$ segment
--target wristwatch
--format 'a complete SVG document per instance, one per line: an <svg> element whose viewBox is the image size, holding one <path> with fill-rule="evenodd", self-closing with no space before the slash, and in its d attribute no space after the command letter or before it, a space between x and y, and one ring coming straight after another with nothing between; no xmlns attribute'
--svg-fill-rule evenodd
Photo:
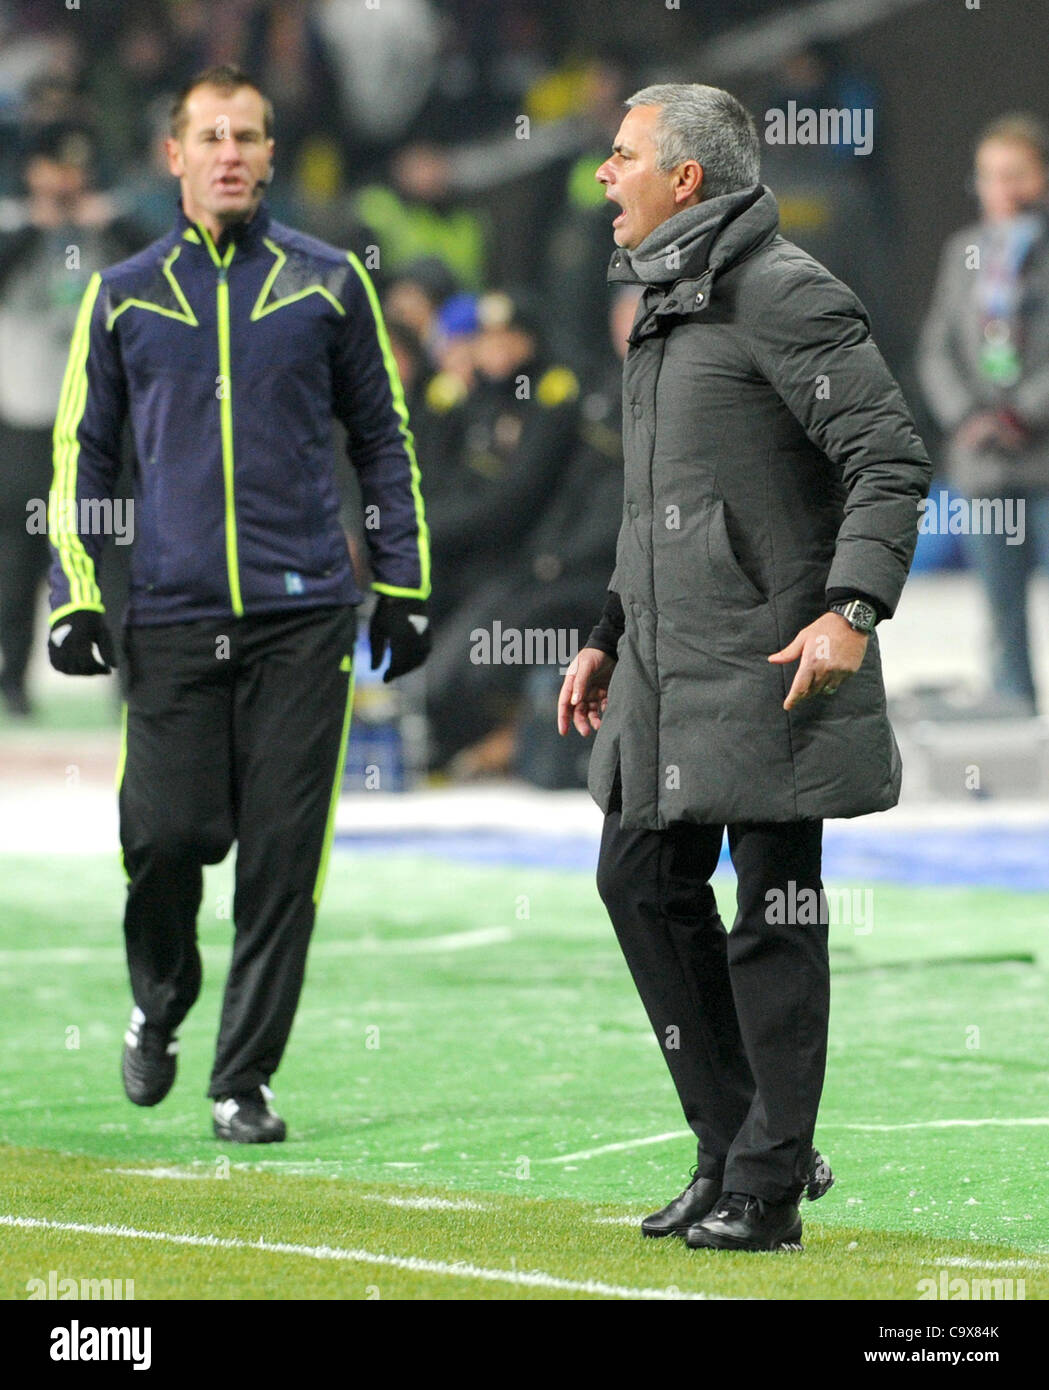
<svg viewBox="0 0 1049 1390"><path fill-rule="evenodd" d="M868 636L874 629L877 621L877 614L874 608L868 603L860 599L852 599L847 601L833 602L828 605L828 610L842 615L854 630Z"/></svg>

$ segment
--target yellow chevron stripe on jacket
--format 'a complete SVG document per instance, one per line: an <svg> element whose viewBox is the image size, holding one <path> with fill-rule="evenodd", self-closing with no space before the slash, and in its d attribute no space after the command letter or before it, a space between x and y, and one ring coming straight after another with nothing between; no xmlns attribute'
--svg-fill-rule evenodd
<svg viewBox="0 0 1049 1390"><path fill-rule="evenodd" d="M420 482L420 472L414 448L414 437L410 428L407 408L400 376L373 282L357 256L351 252L346 255L362 283L374 318L377 336L388 378L394 407L410 467L411 489L415 510L420 573L420 586L418 590L385 584L377 581L372 584L373 590L386 595L427 599L431 589L429 533L425 518Z"/></svg>
<svg viewBox="0 0 1049 1390"><path fill-rule="evenodd" d="M69 602L52 615L52 619L74 607L104 611L95 575L94 561L86 550L78 532L77 473L80 451L78 431L86 407L88 384L87 365L92 314L101 286L101 276L96 272L90 280L79 309L62 386L53 433L54 476L48 510L50 539L56 550L69 586Z"/></svg>

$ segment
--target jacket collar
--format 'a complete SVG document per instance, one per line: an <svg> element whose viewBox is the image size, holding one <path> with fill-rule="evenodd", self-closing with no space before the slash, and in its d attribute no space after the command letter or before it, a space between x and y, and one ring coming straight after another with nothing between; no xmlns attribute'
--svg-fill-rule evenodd
<svg viewBox="0 0 1049 1390"><path fill-rule="evenodd" d="M214 244L220 255L224 255L232 242L236 244L235 254L248 251L260 243L268 231L271 221L269 210L263 201L259 206L250 220L234 224ZM179 200L176 211L176 238L186 240L206 248L210 238L201 224L191 221L186 215Z"/></svg>
<svg viewBox="0 0 1049 1390"><path fill-rule="evenodd" d="M763 184L752 188L705 201L682 210L655 228L634 251L618 249L612 255L608 273L608 280L651 284L672 283L684 276L697 276L708 268L717 271L739 259L773 236L778 229L778 205L772 191Z"/></svg>
<svg viewBox="0 0 1049 1390"><path fill-rule="evenodd" d="M757 184L752 188L709 200L682 210L653 230L634 251L615 250L608 271L609 282L643 284L648 292L629 341L633 342L655 331L659 317L697 313L706 309L715 277L770 241L778 232L779 218L777 199L767 186Z"/></svg>

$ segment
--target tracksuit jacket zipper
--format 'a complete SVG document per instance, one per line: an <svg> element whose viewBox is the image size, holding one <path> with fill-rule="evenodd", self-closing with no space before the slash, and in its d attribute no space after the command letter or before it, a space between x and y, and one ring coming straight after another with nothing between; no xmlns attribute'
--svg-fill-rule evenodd
<svg viewBox="0 0 1049 1390"><path fill-rule="evenodd" d="M234 477L234 452L229 289L227 271L235 250L235 243L231 241L224 255L220 257L214 242L205 227L198 227L218 272L216 292L219 371L218 396L224 488L226 556L231 605L235 616L242 617L244 612L240 586Z"/></svg>

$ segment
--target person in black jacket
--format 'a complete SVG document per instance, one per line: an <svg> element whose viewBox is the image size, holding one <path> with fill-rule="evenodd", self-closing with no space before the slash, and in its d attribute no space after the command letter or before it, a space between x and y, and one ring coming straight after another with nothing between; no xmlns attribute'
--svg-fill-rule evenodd
<svg viewBox="0 0 1049 1390"><path fill-rule="evenodd" d="M623 469L621 421L622 360L639 293L625 286L606 309L607 331L600 351L591 343L591 360L603 364L580 386L576 431L551 482L548 496L538 498L534 523L443 627L427 670L428 682L458 694L452 712L502 700L508 728L502 742L516 774L545 787L585 785L586 750L567 745L549 730L547 707L560 679L559 667L576 652L581 636L576 627L580 611L600 611L613 564L622 509ZM477 638L494 633L531 633L531 643L519 653L531 660L485 663L464 659L464 653L483 654Z"/></svg>
<svg viewBox="0 0 1049 1390"><path fill-rule="evenodd" d="M95 573L125 418L136 437L135 543L123 645L129 674L125 732L119 776L121 846L129 882L124 927L135 1006L124 1044L125 1093L138 1105L158 1104L174 1084L178 1028L198 995L202 971L195 933L205 865L222 860L236 839L235 939L210 1085L215 1136L237 1143L283 1140L285 1124L270 1108L268 1082L283 1056L300 994L308 945L330 855L352 700L358 590L351 567L333 474L332 417L340 419L360 482L376 607L370 625L372 667L390 653L387 681L421 665L428 651L429 547L417 464L400 382L374 288L358 258L274 222L261 198L272 174L271 111L259 88L237 69L219 67L200 74L175 101L167 153L182 193L173 232L132 259L92 277L77 317L56 423L50 530L53 552L50 660L62 672L84 675L107 672L116 660Z"/></svg>
<svg viewBox="0 0 1049 1390"><path fill-rule="evenodd" d="M469 389L443 373L430 384L428 394L435 407L446 394L444 438L461 440L460 449L449 451L427 479L428 519L434 538L435 637L432 663L427 672L427 711L430 727L430 767L441 769L460 753L494 734L500 749L513 746L506 733L520 689L521 667L505 669L501 674L512 678L510 690L487 663L479 675L471 655L470 631L499 617L486 596L488 587L518 561L551 503L579 437L579 382L569 367L545 361L540 308L523 293L490 292L479 299L479 328L473 343L474 381ZM464 681L477 693L477 699L463 699Z"/></svg>

